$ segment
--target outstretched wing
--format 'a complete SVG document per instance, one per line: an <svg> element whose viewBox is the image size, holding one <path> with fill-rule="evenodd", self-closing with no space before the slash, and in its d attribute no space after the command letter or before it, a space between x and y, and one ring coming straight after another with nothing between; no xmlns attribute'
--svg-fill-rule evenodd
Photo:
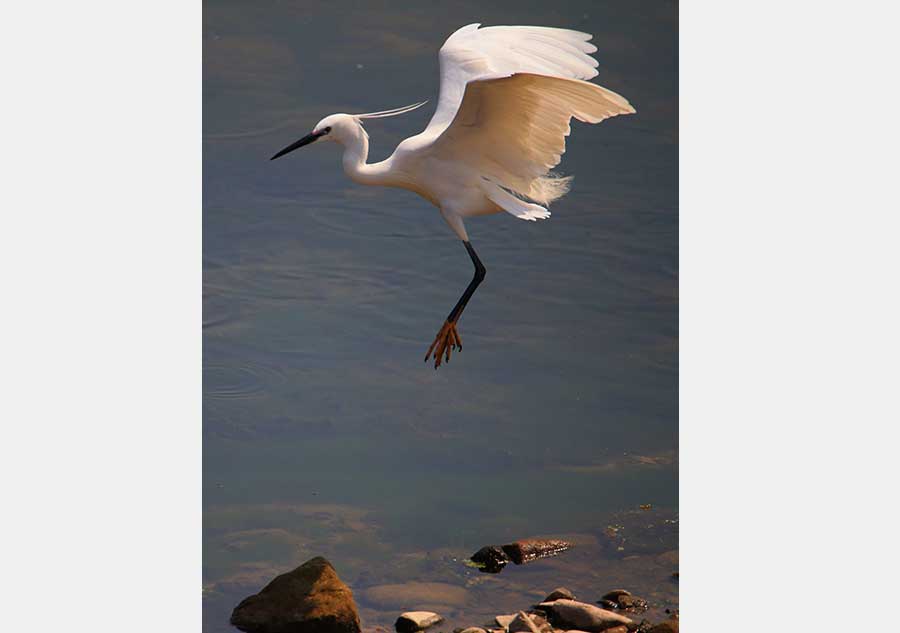
<svg viewBox="0 0 900 633"><path fill-rule="evenodd" d="M477 168L486 180L500 188L492 193L508 204L495 203L505 208L511 204L504 196L504 189L544 204L564 193L564 185L545 177L558 163L565 150L565 138L570 132L569 122L572 117L588 123L597 123L608 117L635 111L624 97L585 80L597 75L597 62L589 55L597 50L588 41L592 35L570 30L540 27L501 26L479 29L476 23L462 28L449 37L440 52L441 84L437 109L427 128L419 137L422 143L419 148L436 157L463 160ZM521 217L528 214L506 209Z"/></svg>

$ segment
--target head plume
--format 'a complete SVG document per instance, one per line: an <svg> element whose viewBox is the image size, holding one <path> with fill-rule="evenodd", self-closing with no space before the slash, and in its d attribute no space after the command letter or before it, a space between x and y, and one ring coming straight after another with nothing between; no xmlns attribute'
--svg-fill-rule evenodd
<svg viewBox="0 0 900 633"><path fill-rule="evenodd" d="M352 115L359 119L365 119L384 118L404 114L425 105L427 101L421 102L389 110Z"/></svg>

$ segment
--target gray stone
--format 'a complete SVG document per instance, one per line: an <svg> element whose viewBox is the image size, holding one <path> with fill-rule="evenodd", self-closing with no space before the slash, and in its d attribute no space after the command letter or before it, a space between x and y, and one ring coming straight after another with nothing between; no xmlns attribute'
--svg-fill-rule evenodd
<svg viewBox="0 0 900 633"><path fill-rule="evenodd" d="M557 628L576 629L592 633L603 631L621 625L629 625L633 623L631 619L616 613L588 604L566 599L560 599L555 601L540 603L540 608L548 612L551 621Z"/></svg>
<svg viewBox="0 0 900 633"><path fill-rule="evenodd" d="M403 613L399 616L395 624L395 629L400 633L412 633L415 631L423 630L440 622L444 619L436 613L427 611L413 611Z"/></svg>

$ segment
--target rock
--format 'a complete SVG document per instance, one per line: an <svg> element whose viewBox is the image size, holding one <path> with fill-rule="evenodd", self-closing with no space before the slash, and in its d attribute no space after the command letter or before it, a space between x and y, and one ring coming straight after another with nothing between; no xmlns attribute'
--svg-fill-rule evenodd
<svg viewBox="0 0 900 633"><path fill-rule="evenodd" d="M360 622L351 590L339 578L332 565L324 557L315 557L290 572L277 576L257 594L245 598L234 610L230 620L232 625L248 633L360 633Z"/></svg>
<svg viewBox="0 0 900 633"><path fill-rule="evenodd" d="M577 629L593 633L606 630L621 625L629 625L633 623L631 619L608 610L602 609L593 605L565 599L560 599L555 601L542 603L538 606L549 613L551 622L558 628Z"/></svg>
<svg viewBox="0 0 900 633"><path fill-rule="evenodd" d="M636 612L645 611L648 607L648 603L643 599L633 595L625 589L618 589L609 592L602 597L598 602L603 608L614 610L626 610L630 612Z"/></svg>
<svg viewBox="0 0 900 633"><path fill-rule="evenodd" d="M427 608L464 606L468 598L467 592L464 588L446 583L436 582L407 582L409 583L379 585L367 588L363 593L366 600L381 610L411 608L409 607Z"/></svg>
<svg viewBox="0 0 900 633"><path fill-rule="evenodd" d="M501 547L504 553L517 565L532 561L537 559L556 555L565 551L573 547L573 544L567 541L552 539L524 539Z"/></svg>
<svg viewBox="0 0 900 633"><path fill-rule="evenodd" d="M471 560L480 566L481 571L489 573L498 573L508 564L509 558L502 548L495 546L485 546L471 556Z"/></svg>
<svg viewBox="0 0 900 633"><path fill-rule="evenodd" d="M679 627L679 621L676 617L655 625L649 629L647 633L678 633Z"/></svg>
<svg viewBox="0 0 900 633"><path fill-rule="evenodd" d="M517 615L513 614L508 615L499 615L495 617L495 622L505 630L508 630L510 625L512 621L516 619Z"/></svg>
<svg viewBox="0 0 900 633"><path fill-rule="evenodd" d="M632 595L623 595L619 597L618 604L620 609L632 612L644 611L648 609L648 604L646 600Z"/></svg>
<svg viewBox="0 0 900 633"><path fill-rule="evenodd" d="M575 598L574 594L568 589L564 587L558 587L551 592L545 599L544 602L551 602L560 599L565 599L574 600Z"/></svg>
<svg viewBox="0 0 900 633"><path fill-rule="evenodd" d="M487 631L480 627L467 627L458 631L458 633L487 633Z"/></svg>
<svg viewBox="0 0 900 633"><path fill-rule="evenodd" d="M552 628L546 618L543 614L530 614L520 611L510 623L508 627L509 633L552 633Z"/></svg>
<svg viewBox="0 0 900 633"><path fill-rule="evenodd" d="M406 612L400 615L395 624L395 628L398 633L410 633L425 629L438 623L444 619L436 613L427 611L413 611L411 612Z"/></svg>

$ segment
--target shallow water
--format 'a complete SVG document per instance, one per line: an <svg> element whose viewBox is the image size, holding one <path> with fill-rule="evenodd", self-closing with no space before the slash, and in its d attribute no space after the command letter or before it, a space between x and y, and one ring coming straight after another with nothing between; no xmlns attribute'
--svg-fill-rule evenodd
<svg viewBox="0 0 900 633"><path fill-rule="evenodd" d="M225 631L232 606L276 575L317 554L326 555L357 594L364 626L390 625L402 607L371 599L373 586L413 581L446 583L464 589L464 600L441 606L449 625L478 623L496 613L523 608L561 583L593 600L619 585L652 600L655 615L678 604L670 551L677 548L677 22L673 3L653 2L464 3L204 2L204 540L204 630ZM566 26L594 33L600 64L598 82L628 97L639 113L591 126L575 123L560 172L576 175L572 192L554 206L550 221L526 224L506 214L468 221L469 234L489 272L459 324L465 349L437 372L422 362L426 348L472 274L467 255L434 208L408 191L360 187L344 178L336 145L311 146L272 163L267 159L331 112L385 109L437 96L437 48L451 31L472 21ZM463 566L460 560L482 546L530 536L574 534L575 551L489 576ZM424 128L434 103L408 115L369 123L373 161L388 155L398 141ZM637 546L608 537L607 527L624 517ZM638 535L649 524L666 534L649 542Z"/></svg>

